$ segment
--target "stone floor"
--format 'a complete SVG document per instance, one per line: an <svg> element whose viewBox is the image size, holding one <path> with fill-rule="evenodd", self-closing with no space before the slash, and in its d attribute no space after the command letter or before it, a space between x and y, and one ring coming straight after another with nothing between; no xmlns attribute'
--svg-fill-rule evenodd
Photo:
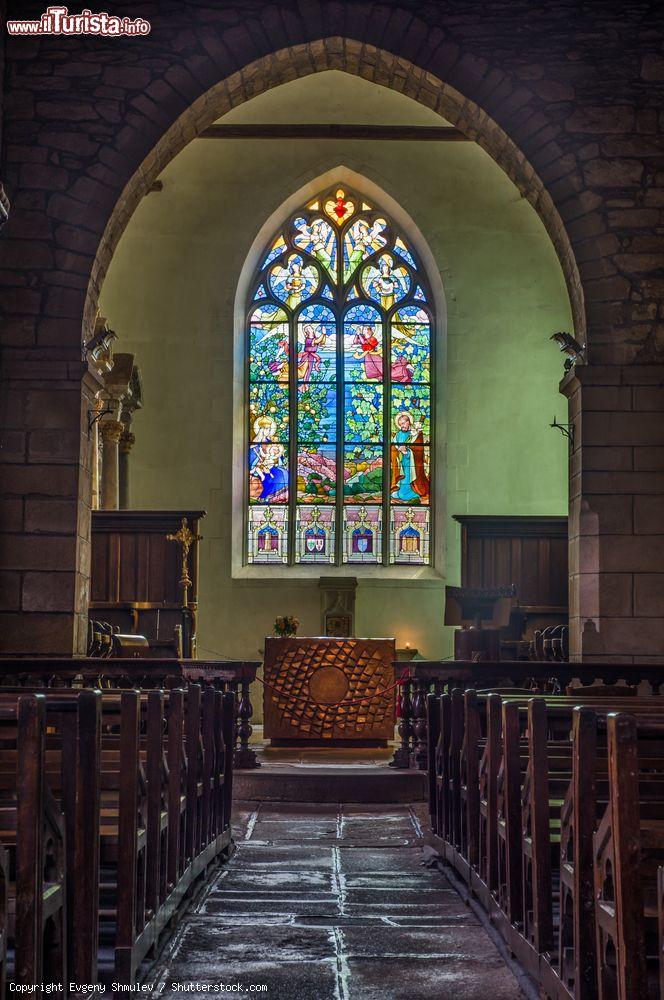
<svg viewBox="0 0 664 1000"><path fill-rule="evenodd" d="M426 865L417 806L371 805L292 804L281 802L239 808L236 829L238 849L230 864L220 872L179 928L155 975L153 996L189 992L207 986L218 995L234 984L242 984L234 993L258 993L272 1000L488 1000L514 1000L525 997L516 979L501 958L481 924L440 871Z"/></svg>

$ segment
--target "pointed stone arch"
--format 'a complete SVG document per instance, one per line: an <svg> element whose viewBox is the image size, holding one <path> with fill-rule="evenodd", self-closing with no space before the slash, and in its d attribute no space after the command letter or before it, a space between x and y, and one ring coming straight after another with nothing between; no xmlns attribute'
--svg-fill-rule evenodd
<svg viewBox="0 0 664 1000"><path fill-rule="evenodd" d="M557 203L564 205L566 218L577 220L576 229L583 240L589 234L580 222L590 207L570 172L570 162L552 138L543 145L548 136L546 120L542 114L523 115L533 95L524 85L513 90L505 74L494 75L490 88L486 78L487 62L466 57L452 63L447 80L399 55L351 38L335 36L285 48L257 59L210 87L177 116L125 183L105 225L90 276L84 312L84 332L93 320L103 279L119 239L131 215L166 165L191 141L225 113L257 95L296 78L331 69L356 74L379 85L396 90L436 112L477 143L493 158L537 211L556 250L565 277L577 337L585 339L588 325L583 287L572 242ZM532 162L499 123L499 116L515 126L527 117L528 133L537 137L537 159L542 162L547 176L555 176L556 201ZM468 94L476 93L478 99L484 95L487 106L495 105L496 94L503 95L493 117ZM464 94L449 79L466 88ZM441 55L432 64L444 62Z"/></svg>

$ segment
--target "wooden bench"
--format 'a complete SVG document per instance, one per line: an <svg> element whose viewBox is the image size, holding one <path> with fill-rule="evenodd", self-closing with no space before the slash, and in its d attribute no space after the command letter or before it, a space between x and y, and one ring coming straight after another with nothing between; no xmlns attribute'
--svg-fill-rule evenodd
<svg viewBox="0 0 664 1000"><path fill-rule="evenodd" d="M608 719L609 781L608 803L594 836L594 872L599 1000L624 1000L655 995L661 975L661 904L658 900L662 885L658 870L664 859L664 719L656 719L633 715L631 711L611 714ZM644 794L643 775L648 775L649 794Z"/></svg>
<svg viewBox="0 0 664 1000"><path fill-rule="evenodd" d="M483 693L458 690L428 699L429 755L435 764L429 773L429 811L436 844L489 912L511 948L529 972L542 983L548 996L592 998L595 957L592 881L592 836L608 800L608 767L607 716L626 705L640 721L660 718L664 713L657 698L589 696L589 706L580 709L578 697ZM649 755L641 757L645 772L640 777L640 794L648 801L659 794L657 768L664 772L664 742L659 746L650 741ZM587 735L592 721L592 741Z"/></svg>
<svg viewBox="0 0 664 1000"><path fill-rule="evenodd" d="M45 743L46 729L46 699L39 695L26 695L12 701L0 703L0 838L6 858L3 873L3 974L6 967L17 985L32 985L44 982L67 982L66 943L67 938L65 819L62 811L51 792L48 781ZM8 949L9 962L4 961Z"/></svg>
<svg viewBox="0 0 664 1000"><path fill-rule="evenodd" d="M194 884L212 863L227 856L232 848L230 821L232 791L234 695L192 684L185 690L137 692L54 689L38 692L0 688L0 842L8 850L8 868L0 851L0 948L9 947L9 973L17 983L31 985L45 981L95 983L100 971L105 978L131 985L145 956L155 955L165 930ZM10 921L2 917L6 885ZM0 955L0 977L5 973L4 950Z"/></svg>

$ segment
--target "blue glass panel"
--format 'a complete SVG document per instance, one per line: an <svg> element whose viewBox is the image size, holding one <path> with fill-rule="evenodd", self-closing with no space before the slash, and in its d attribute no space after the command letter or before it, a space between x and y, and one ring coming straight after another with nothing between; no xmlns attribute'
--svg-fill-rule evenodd
<svg viewBox="0 0 664 1000"><path fill-rule="evenodd" d="M366 296L380 303L384 310L390 309L394 303L399 301L407 295L411 286L411 279L405 266L395 262L393 257L388 254L384 254L374 263L369 264L362 273L361 284Z"/></svg>
<svg viewBox="0 0 664 1000"><path fill-rule="evenodd" d="M284 252L286 248L286 244L283 235L280 235L275 241L269 252L266 256L261 267L261 271L268 266Z"/></svg>
<svg viewBox="0 0 664 1000"><path fill-rule="evenodd" d="M415 269L417 269L417 265L410 252L400 237L396 237L394 250L403 258Z"/></svg>
<svg viewBox="0 0 664 1000"><path fill-rule="evenodd" d="M335 499L336 491L336 450L334 446L324 444L320 445L305 445L298 448L297 469L297 500L309 503L325 503Z"/></svg>
<svg viewBox="0 0 664 1000"><path fill-rule="evenodd" d="M382 447L378 445L351 445L344 448L344 503L380 503L382 499L383 475L383 454Z"/></svg>
<svg viewBox="0 0 664 1000"><path fill-rule="evenodd" d="M319 303L303 306L298 316L299 320L305 322L326 323L335 324L335 317L333 312L328 306Z"/></svg>
<svg viewBox="0 0 664 1000"><path fill-rule="evenodd" d="M393 382L407 384L414 382L428 382L430 378L430 332L429 317L425 311L414 306L407 306L395 313L392 320L391 377Z"/></svg>
<svg viewBox="0 0 664 1000"><path fill-rule="evenodd" d="M303 384L299 387L298 396L298 439L300 443L317 442L327 443L336 441L336 388L333 384L313 383L309 385Z"/></svg>
<svg viewBox="0 0 664 1000"><path fill-rule="evenodd" d="M371 304L354 305L346 314L344 324L344 372L346 381L381 381L383 377L383 360L382 325L378 311Z"/></svg>
<svg viewBox="0 0 664 1000"><path fill-rule="evenodd" d="M392 392L391 431L392 440L396 442L408 440L413 443L424 444L430 443L430 390L428 386L406 385L392 385Z"/></svg>
<svg viewBox="0 0 664 1000"><path fill-rule="evenodd" d="M352 224L347 231L344 238L344 281L348 280L360 263L373 253L385 247L387 242L383 234L386 227L385 219L379 219L372 223L362 217Z"/></svg>
<svg viewBox="0 0 664 1000"><path fill-rule="evenodd" d="M428 504L430 495L429 454L429 448L416 444L412 444L409 440L405 439L391 446L391 476L390 483L391 499L393 504L405 504L415 506Z"/></svg>
<svg viewBox="0 0 664 1000"><path fill-rule="evenodd" d="M284 302L292 309L296 309L299 304L312 296L315 292L319 284L319 277L317 269L313 264L304 264L302 257L298 255L291 255L285 264L278 264L269 271L268 282L271 292L279 299Z"/></svg>
<svg viewBox="0 0 664 1000"><path fill-rule="evenodd" d="M258 288L254 296L254 301L261 299L266 298L268 294L264 284L261 283Z"/></svg>
<svg viewBox="0 0 664 1000"><path fill-rule="evenodd" d="M313 256L323 267L335 283L337 278L336 270L337 264L337 235L330 224L320 217L313 218L311 222L307 222L304 218L300 217L294 221L294 226L297 232L293 240L295 246Z"/></svg>
<svg viewBox="0 0 664 1000"><path fill-rule="evenodd" d="M383 438L383 388L382 384L369 385L348 383L345 387L344 396L344 433L346 442L380 442Z"/></svg>
<svg viewBox="0 0 664 1000"><path fill-rule="evenodd" d="M249 487L250 503L275 504L287 503L289 495L288 486L288 450L284 445L266 442L250 444L248 457Z"/></svg>
<svg viewBox="0 0 664 1000"><path fill-rule="evenodd" d="M289 434L289 396L288 387L280 383L255 383L250 386L250 441L255 442L284 442L288 440Z"/></svg>
<svg viewBox="0 0 664 1000"><path fill-rule="evenodd" d="M272 304L268 303L254 311L250 325L249 348L249 375L251 381L271 380L287 382L289 366L289 336L288 325L285 314Z"/></svg>
<svg viewBox="0 0 664 1000"><path fill-rule="evenodd" d="M426 297L421 287L418 285L414 294L414 298L423 301L427 301Z"/></svg>
<svg viewBox="0 0 664 1000"><path fill-rule="evenodd" d="M323 290L321 294L323 298L330 300L335 299L329 285L326 285Z"/></svg>

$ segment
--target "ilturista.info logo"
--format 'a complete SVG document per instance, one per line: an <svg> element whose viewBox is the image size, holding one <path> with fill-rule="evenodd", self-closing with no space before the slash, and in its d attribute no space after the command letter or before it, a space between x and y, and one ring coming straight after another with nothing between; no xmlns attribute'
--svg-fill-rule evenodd
<svg viewBox="0 0 664 1000"><path fill-rule="evenodd" d="M50 35L93 35L109 37L132 36L146 36L152 31L150 22L142 18L121 17L104 12L93 12L87 8L76 14L70 14L67 6L55 5L47 8L38 20L7 20L7 30L10 35L21 36Z"/></svg>

